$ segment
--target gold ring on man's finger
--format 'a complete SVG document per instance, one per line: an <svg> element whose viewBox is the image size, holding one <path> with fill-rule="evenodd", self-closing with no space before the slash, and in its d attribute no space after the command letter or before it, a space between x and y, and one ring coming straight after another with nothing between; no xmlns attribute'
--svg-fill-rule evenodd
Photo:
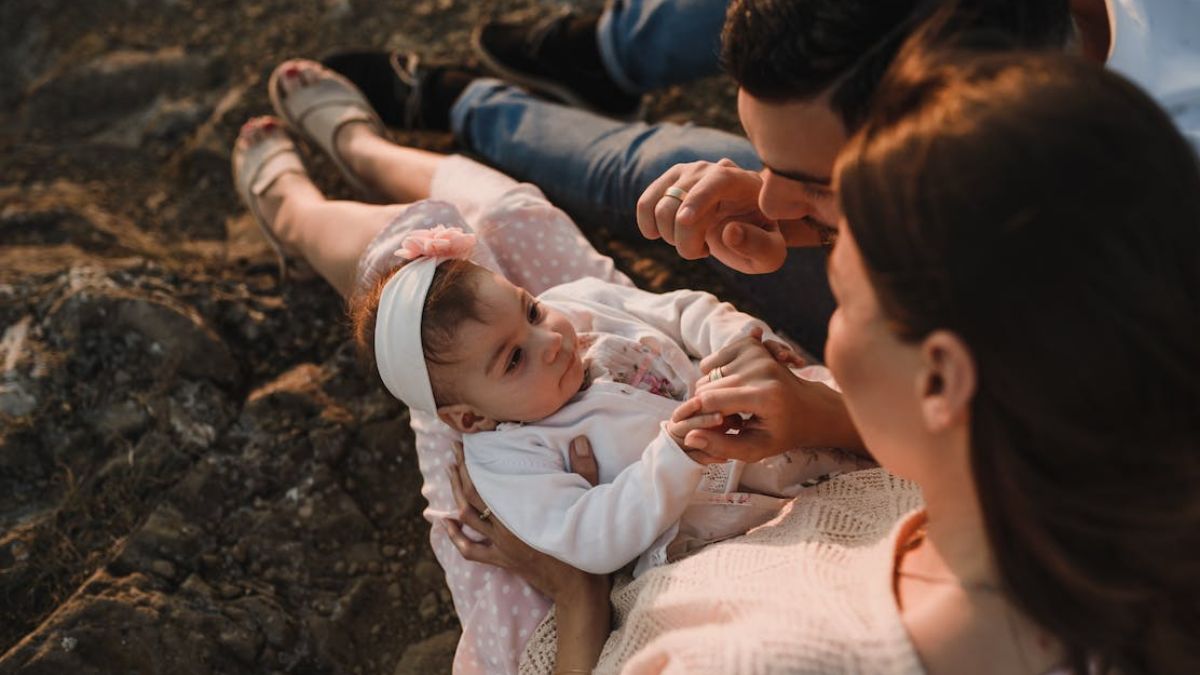
<svg viewBox="0 0 1200 675"><path fill-rule="evenodd" d="M479 517L481 521L487 521L490 516L492 515L492 511L489 506L485 508Z"/></svg>
<svg viewBox="0 0 1200 675"><path fill-rule="evenodd" d="M719 365L709 372L709 382L715 382L723 377L723 374Z"/></svg>
<svg viewBox="0 0 1200 675"><path fill-rule="evenodd" d="M663 198L673 198L681 202L685 199L688 193L686 190L676 186L670 186L664 193Z"/></svg>

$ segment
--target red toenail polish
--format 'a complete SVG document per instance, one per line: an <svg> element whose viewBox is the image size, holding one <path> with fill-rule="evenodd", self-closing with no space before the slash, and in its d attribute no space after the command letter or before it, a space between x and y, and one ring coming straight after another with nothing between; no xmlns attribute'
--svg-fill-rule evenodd
<svg viewBox="0 0 1200 675"><path fill-rule="evenodd" d="M266 120L263 124L263 130L271 130L275 129L277 125L274 120Z"/></svg>
<svg viewBox="0 0 1200 675"><path fill-rule="evenodd" d="M286 76L293 77L299 75L300 69L296 66L289 66L285 69L284 73Z"/></svg>

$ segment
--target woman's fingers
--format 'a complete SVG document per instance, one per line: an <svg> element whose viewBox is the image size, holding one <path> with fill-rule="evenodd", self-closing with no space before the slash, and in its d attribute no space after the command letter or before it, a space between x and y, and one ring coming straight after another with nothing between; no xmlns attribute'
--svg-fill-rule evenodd
<svg viewBox="0 0 1200 675"><path fill-rule="evenodd" d="M725 461L732 459L754 462L777 454L787 448L774 448L768 435L758 429L745 429L736 435L727 434L723 432L706 429L697 429L688 433L684 440L686 445L694 452L702 452L717 461Z"/></svg>
<svg viewBox="0 0 1200 675"><path fill-rule="evenodd" d="M464 558L469 561L493 565L507 568L511 568L511 561L497 548L488 542L477 542L466 536L458 522L451 519L442 519L442 525L452 543Z"/></svg>
<svg viewBox="0 0 1200 675"><path fill-rule="evenodd" d="M720 427L724 424L724 416L720 413L706 413L692 416L678 421L671 421L667 422L667 428L669 433L674 437L678 439L684 438L688 432L694 429L698 429Z"/></svg>
<svg viewBox="0 0 1200 675"><path fill-rule="evenodd" d="M571 452L570 470L582 477L592 486L596 486L599 481L599 469L591 449L590 441L584 436L579 436L572 440L570 448Z"/></svg>

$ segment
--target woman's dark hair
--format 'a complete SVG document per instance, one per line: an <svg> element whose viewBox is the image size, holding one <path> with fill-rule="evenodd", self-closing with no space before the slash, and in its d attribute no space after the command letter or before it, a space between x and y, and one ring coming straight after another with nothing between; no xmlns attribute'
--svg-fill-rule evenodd
<svg viewBox="0 0 1200 675"><path fill-rule="evenodd" d="M431 364L446 365L457 343L455 339L457 331L466 320L481 321L481 314L477 297L478 281L485 270L470 261L457 259L442 263L436 269L427 294L422 312L421 337L425 360ZM361 361L377 376L374 352L374 338L380 298L386 284L401 267L397 267L364 290L351 296L348 307L353 339ZM440 382L431 368L431 386L437 406L448 405L458 400L460 395L449 382Z"/></svg>
<svg viewBox="0 0 1200 675"><path fill-rule="evenodd" d="M855 131L868 111L873 93L903 42L930 18L941 15L940 24L956 33L969 29L971 35L1011 48L1060 48L1065 42L1071 26L1067 0L733 0L728 8L722 35L722 64L739 86L757 99L777 103L813 99L828 92L830 104L849 132Z"/></svg>
<svg viewBox="0 0 1200 675"><path fill-rule="evenodd" d="M840 157L837 176L842 208L884 312L903 339L917 341L937 328L953 331L969 345L979 377L971 408L971 463L987 532L1003 584L1013 602L1065 645L1074 672L1200 673L1200 172L1195 155L1164 112L1143 92L1117 75L1065 56L1017 54L936 54L915 50L900 58L882 86L871 115Z"/></svg>

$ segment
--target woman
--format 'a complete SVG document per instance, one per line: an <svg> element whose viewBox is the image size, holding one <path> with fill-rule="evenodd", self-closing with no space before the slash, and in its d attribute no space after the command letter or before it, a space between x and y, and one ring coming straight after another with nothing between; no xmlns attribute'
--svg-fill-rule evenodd
<svg viewBox="0 0 1200 675"><path fill-rule="evenodd" d="M840 306L832 319L826 357L867 447L886 470L920 489L877 469L842 476L798 499L775 523L651 573L612 593L620 628L608 640L597 670L635 672L1200 672L1200 300L1200 171L1185 141L1151 99L1118 76L1058 55L931 56L913 52L897 63L868 123L841 155L836 176L845 217L830 263L830 280ZM802 429L789 412L795 381L749 339L705 360L720 378L702 385L690 411L755 414L738 436L693 430L685 443L717 456L752 460L786 449ZM572 606L559 625L559 671L586 669L609 608ZM478 559L521 558L528 573L544 580L553 564L528 553L467 509L464 519L495 539L488 549L454 538L465 555ZM552 593L577 594L588 578L558 568ZM547 662L545 631L530 645L532 663Z"/></svg>

